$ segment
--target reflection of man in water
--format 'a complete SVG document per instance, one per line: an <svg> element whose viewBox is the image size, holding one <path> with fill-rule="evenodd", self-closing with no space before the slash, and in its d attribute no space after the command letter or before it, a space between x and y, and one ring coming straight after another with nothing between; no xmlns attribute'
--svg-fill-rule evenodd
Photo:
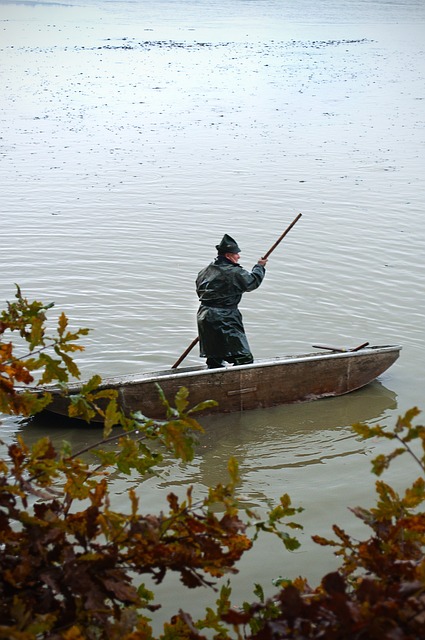
<svg viewBox="0 0 425 640"><path fill-rule="evenodd" d="M250 272L242 268L238 263L240 256L240 249L233 238L225 234L217 247L218 255L214 261L200 272L196 280L196 288L200 303L197 315L197 319L200 344L200 355L207 358L207 368L216 368L225 366L224 361L237 365L253 363L253 358L245 332L241 315L238 306L244 292L252 291L259 287L265 275L265 267L267 259L260 259Z"/></svg>

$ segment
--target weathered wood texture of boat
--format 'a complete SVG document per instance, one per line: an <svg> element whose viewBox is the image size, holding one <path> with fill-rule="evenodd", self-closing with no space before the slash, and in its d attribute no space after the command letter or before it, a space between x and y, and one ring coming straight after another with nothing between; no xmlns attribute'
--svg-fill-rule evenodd
<svg viewBox="0 0 425 640"><path fill-rule="evenodd" d="M188 387L190 407L205 400L216 400L218 404L214 412L234 412L292 403L310 401L326 397L343 395L367 385L388 369L399 357L401 346L372 346L357 351L312 353L257 361L253 364L210 370L201 367L189 368L115 378L104 379L100 387L117 389L121 408L128 414L138 411L151 418L165 418L165 411L158 392L158 383L172 405L174 397L180 387ZM67 416L68 399L53 389L53 401L48 410ZM79 385L71 385L69 393L78 393Z"/></svg>

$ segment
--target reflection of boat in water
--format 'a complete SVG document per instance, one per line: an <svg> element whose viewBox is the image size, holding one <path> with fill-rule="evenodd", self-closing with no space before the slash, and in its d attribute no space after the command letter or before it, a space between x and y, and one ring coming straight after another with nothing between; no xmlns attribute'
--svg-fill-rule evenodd
<svg viewBox="0 0 425 640"><path fill-rule="evenodd" d="M323 399L321 403L300 403L274 407L264 410L253 410L245 414L219 415L207 416L201 421L207 429L215 432L215 427L221 425L228 428L239 424L246 427L247 421L258 433L267 428L288 429L292 431L308 431L318 429L329 429L351 425L360 422L376 421L384 417L386 410L397 409L397 397L395 393L387 388L380 382L376 380L363 388L343 396Z"/></svg>
<svg viewBox="0 0 425 640"><path fill-rule="evenodd" d="M245 505L256 507L260 505L274 492L279 494L298 484L318 482L328 465L346 475L346 465L356 467L369 445L361 441L350 427L357 422L377 423L386 420L397 408L397 397L395 393L376 380L366 387L344 396L325 399L321 402L295 404L231 414L212 415L199 418L205 432L200 438L197 461L199 465L193 478L177 474L169 474L160 483L161 488L173 490L180 484L195 482L212 487L227 477L227 462L233 455L239 462ZM285 482L289 482L288 488L284 490ZM302 476L297 473L301 468Z"/></svg>
<svg viewBox="0 0 425 640"><path fill-rule="evenodd" d="M70 444L74 453L84 448L89 445L99 443L102 439L102 425L99 423L88 424L80 420L59 416L53 413L43 412L20 421L15 433L23 436L26 444L30 446L43 437L48 436L55 446L60 446L64 441Z"/></svg>
<svg viewBox="0 0 425 640"><path fill-rule="evenodd" d="M263 360L259 360L252 364L210 370L200 367L105 379L98 389L115 389L118 393L118 403L127 414L140 410L147 416L153 418L165 418L165 410L158 391L158 384L171 402L180 387L188 387L190 394L190 402L192 406L209 399L217 401L218 405L216 412L229 413L309 401L348 394L369 384L390 367L398 359L401 346L370 346L358 350L323 352ZM45 387L54 398L46 410L67 416L69 399L58 387ZM69 394L79 394L82 383L69 386Z"/></svg>
<svg viewBox="0 0 425 640"><path fill-rule="evenodd" d="M209 416L201 421L206 433L201 437L200 464L200 476L206 487L221 482L226 473L226 462L231 455L239 461L242 477L247 488L243 489L251 506L258 506L272 490L269 484L279 486L283 479L303 482L309 477L311 482L320 477L316 465L332 464L332 468L344 468L345 464L363 454L367 445L360 441L350 426L358 422L375 423L386 419L397 407L397 395L376 380L366 387L343 397L325 399L319 403L307 403L282 406L260 411L256 410L241 414ZM296 475L298 469L303 469L303 479Z"/></svg>

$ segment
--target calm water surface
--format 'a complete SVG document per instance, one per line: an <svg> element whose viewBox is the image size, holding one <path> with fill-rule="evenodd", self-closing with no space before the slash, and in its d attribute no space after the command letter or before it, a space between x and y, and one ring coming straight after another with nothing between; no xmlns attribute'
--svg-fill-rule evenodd
<svg viewBox="0 0 425 640"><path fill-rule="evenodd" d="M425 285L424 92L425 5L415 1L300 1L86 2L0 2L1 93L0 290L2 303L13 298L15 281L27 297L52 301L69 316L72 325L93 328L78 362L83 374L116 375L169 367L196 336L194 280L198 271L215 256L214 246L225 232L235 237L242 248L242 265L251 267L300 211L304 216L270 258L266 279L259 290L244 297L241 307L253 352L258 358L312 350L311 344L402 344L401 358L377 383L349 397L201 420L206 430L193 463L187 467L167 460L161 480L150 480L138 488L145 508L155 511L170 489L182 495L190 482L202 496L208 484L224 481L228 456L235 455L240 463L242 500L260 511L286 491L306 510L300 518L305 528L299 553L281 553L276 542L258 546L242 563L234 584L238 598L251 598L253 581L270 588L275 576L308 575L314 584L336 561L309 541L312 532L328 535L333 521L360 535L361 529L346 507L372 503L373 479L368 472L370 461L381 445L356 439L348 426L356 421L393 423L397 416L413 405L423 406ZM47 432L78 447L98 435L66 425L32 424L3 418L2 437L9 443L21 431L30 441ZM133 479L117 478L114 501L122 508ZM397 466L388 479L401 487L411 476L408 461ZM176 582L172 578L161 588L166 597L175 592ZM201 606L205 594L193 595L192 607ZM163 615L189 604L172 602ZM188 365L199 362L196 350L185 360Z"/></svg>

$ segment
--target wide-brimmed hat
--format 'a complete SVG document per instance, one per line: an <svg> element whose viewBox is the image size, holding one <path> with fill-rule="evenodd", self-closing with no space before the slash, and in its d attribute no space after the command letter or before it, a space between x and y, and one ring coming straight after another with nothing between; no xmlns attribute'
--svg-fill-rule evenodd
<svg viewBox="0 0 425 640"><path fill-rule="evenodd" d="M241 251L236 241L232 237L225 233L219 245L216 245L216 248L219 254L232 253L240 253Z"/></svg>

